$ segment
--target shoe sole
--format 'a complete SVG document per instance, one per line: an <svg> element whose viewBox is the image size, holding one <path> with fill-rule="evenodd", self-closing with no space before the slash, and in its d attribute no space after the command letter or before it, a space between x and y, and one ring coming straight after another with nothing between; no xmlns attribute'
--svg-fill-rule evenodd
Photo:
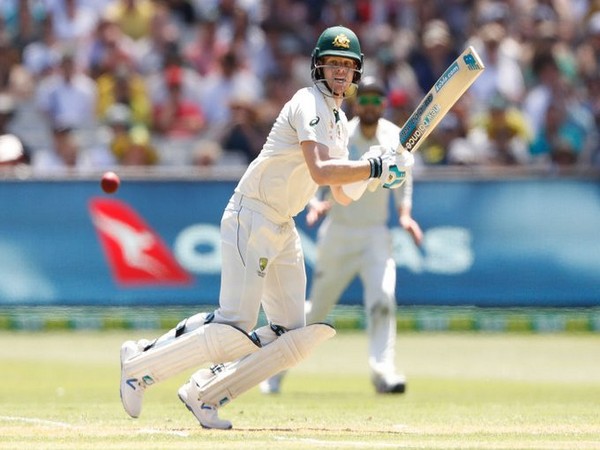
<svg viewBox="0 0 600 450"><path fill-rule="evenodd" d="M405 393L407 387L403 384L398 384L400 385L388 386L384 389L379 389L378 388L377 393L382 394L401 394Z"/></svg>

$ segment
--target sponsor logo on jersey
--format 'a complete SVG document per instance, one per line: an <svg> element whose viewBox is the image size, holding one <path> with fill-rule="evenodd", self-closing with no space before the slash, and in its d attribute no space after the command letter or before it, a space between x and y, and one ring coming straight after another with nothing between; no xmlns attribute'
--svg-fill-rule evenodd
<svg viewBox="0 0 600 450"><path fill-rule="evenodd" d="M94 198L90 201L89 208L90 215L114 279L118 285L129 286L170 285L186 285L192 282L192 276L181 267L167 246L155 231L131 208L125 203L114 199Z"/></svg>
<svg viewBox="0 0 600 450"><path fill-rule="evenodd" d="M319 123L320 119L320 117L316 116L318 117L316 117L309 122L309 125L314 127L315 126Z"/></svg>

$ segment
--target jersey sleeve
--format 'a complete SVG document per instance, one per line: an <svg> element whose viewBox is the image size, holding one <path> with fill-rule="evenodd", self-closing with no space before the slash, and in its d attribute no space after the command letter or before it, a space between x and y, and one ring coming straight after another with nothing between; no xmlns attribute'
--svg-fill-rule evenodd
<svg viewBox="0 0 600 450"><path fill-rule="evenodd" d="M290 112L290 123L297 133L299 142L307 141L326 142L326 129L323 118L318 114L317 102L315 97L304 91L297 94L292 102Z"/></svg>

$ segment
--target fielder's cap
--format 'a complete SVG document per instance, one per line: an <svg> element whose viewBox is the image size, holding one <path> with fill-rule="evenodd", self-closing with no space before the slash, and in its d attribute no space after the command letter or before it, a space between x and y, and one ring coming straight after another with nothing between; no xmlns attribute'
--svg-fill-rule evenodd
<svg viewBox="0 0 600 450"><path fill-rule="evenodd" d="M358 85L358 89L357 94L362 95L366 93L375 93L385 97L386 91L383 85L376 77L372 76L366 76L362 78Z"/></svg>

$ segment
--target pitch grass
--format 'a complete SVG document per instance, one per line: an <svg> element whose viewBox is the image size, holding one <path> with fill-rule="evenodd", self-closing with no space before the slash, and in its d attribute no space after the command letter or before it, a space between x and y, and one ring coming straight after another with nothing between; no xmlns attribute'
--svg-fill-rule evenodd
<svg viewBox="0 0 600 450"><path fill-rule="evenodd" d="M142 336L137 332L111 332L15 333L0 332L0 449L279 449L600 449L600 336L591 334L574 335L460 334L401 334L398 339L398 364L409 377L406 395L384 396L374 394L368 379L366 362L367 342L363 332L341 332L288 375L282 395L263 397L256 387L222 409L221 415L234 421L234 431L202 430L176 397L177 387L186 380L188 373L148 390L141 419L129 419L121 408L118 392L119 371L118 350L123 339Z"/></svg>

